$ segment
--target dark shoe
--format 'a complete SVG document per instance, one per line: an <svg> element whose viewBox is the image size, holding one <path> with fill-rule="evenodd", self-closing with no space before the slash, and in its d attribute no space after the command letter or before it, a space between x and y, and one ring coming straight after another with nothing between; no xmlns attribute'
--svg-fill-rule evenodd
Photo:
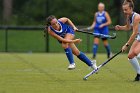
<svg viewBox="0 0 140 93"><path fill-rule="evenodd" d="M95 59L96 59L96 55L93 55L92 58Z"/></svg>
<svg viewBox="0 0 140 93"><path fill-rule="evenodd" d="M112 57L113 55L111 51L109 55L107 55L107 57L108 59Z"/></svg>
<svg viewBox="0 0 140 93"><path fill-rule="evenodd" d="M140 81L140 74L137 74L136 78L135 76L135 81Z"/></svg>

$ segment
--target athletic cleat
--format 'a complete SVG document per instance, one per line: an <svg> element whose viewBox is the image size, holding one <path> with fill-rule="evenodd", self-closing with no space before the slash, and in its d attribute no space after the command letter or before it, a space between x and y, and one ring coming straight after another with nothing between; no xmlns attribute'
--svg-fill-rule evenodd
<svg viewBox="0 0 140 93"><path fill-rule="evenodd" d="M135 81L140 81L140 74L137 74L136 78L135 76Z"/></svg>
<svg viewBox="0 0 140 93"><path fill-rule="evenodd" d="M112 57L113 55L113 53L111 51L109 55L107 55L107 57L108 59Z"/></svg>
<svg viewBox="0 0 140 93"><path fill-rule="evenodd" d="M75 69L76 66L74 62L73 64L69 64L68 69L68 70L72 70Z"/></svg>
<svg viewBox="0 0 140 93"><path fill-rule="evenodd" d="M97 69L96 60L92 60L92 64L91 68L96 69Z"/></svg>
<svg viewBox="0 0 140 93"><path fill-rule="evenodd" d="M92 70L97 70L95 73L98 74L98 69L98 68L96 64L96 60L92 60L92 64L94 64L90 67L94 69Z"/></svg>
<svg viewBox="0 0 140 93"><path fill-rule="evenodd" d="M96 59L96 55L94 55L93 54L92 59Z"/></svg>

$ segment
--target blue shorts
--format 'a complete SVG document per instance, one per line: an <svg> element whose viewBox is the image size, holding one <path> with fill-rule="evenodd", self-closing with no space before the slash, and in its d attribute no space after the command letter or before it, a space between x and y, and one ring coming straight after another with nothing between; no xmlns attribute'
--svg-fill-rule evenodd
<svg viewBox="0 0 140 93"><path fill-rule="evenodd" d="M106 28L94 28L94 33L107 35L109 34L109 30L108 27L104 27ZM106 38L101 38L104 39L108 39ZM94 37L98 37L98 38L100 37L96 36Z"/></svg>
<svg viewBox="0 0 140 93"><path fill-rule="evenodd" d="M66 30L66 34L69 33L69 34L73 34L74 36L75 32L74 29L72 27L68 27L67 32Z"/></svg>

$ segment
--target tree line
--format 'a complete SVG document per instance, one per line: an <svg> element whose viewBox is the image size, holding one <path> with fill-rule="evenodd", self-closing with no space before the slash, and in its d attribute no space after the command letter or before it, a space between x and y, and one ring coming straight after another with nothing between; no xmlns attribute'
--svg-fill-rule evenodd
<svg viewBox="0 0 140 93"><path fill-rule="evenodd" d="M112 19L113 23L113 24L117 24L122 21L121 17L122 15L121 8L121 4L123 0L0 0L0 24L3 25L44 25L45 23L45 18L50 15L54 15L59 18L64 16L70 18L75 24L80 25L89 25L91 24L93 20L94 14L97 10L97 6L99 2L101 2L105 3L106 7L106 11L108 11ZM140 6L138 5L138 1L140 4L140 0L135 0L135 6L138 13L140 9Z"/></svg>

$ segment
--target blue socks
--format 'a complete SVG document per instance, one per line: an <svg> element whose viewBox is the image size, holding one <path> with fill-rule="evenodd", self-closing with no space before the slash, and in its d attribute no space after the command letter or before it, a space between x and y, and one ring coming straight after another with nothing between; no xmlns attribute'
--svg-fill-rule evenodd
<svg viewBox="0 0 140 93"><path fill-rule="evenodd" d="M92 63L90 59L86 57L86 55L84 53L80 52L81 53L77 56L78 58L89 66L92 66Z"/></svg>
<svg viewBox="0 0 140 93"><path fill-rule="evenodd" d="M98 44L94 44L93 47L93 56L95 59L96 55L98 48Z"/></svg>
<svg viewBox="0 0 140 93"><path fill-rule="evenodd" d="M95 58L97 53L98 48L98 44L94 44L93 47L93 58ZM108 58L109 58L111 51L110 53L111 49L110 51L110 46L108 45L105 46L107 52Z"/></svg>
<svg viewBox="0 0 140 93"><path fill-rule="evenodd" d="M110 55L110 46L108 45L106 46L105 47L107 52L108 58Z"/></svg>
<svg viewBox="0 0 140 93"><path fill-rule="evenodd" d="M73 64L74 63L73 54L71 48L68 48L64 49L67 57L70 64Z"/></svg>
<svg viewBox="0 0 140 93"><path fill-rule="evenodd" d="M88 66L92 66L92 63L90 59L86 57L86 55L84 53L80 52L80 53L77 57L82 61L88 65ZM74 62L73 56L71 48L67 48L65 49L64 49L67 57L69 61L70 64L73 64Z"/></svg>

